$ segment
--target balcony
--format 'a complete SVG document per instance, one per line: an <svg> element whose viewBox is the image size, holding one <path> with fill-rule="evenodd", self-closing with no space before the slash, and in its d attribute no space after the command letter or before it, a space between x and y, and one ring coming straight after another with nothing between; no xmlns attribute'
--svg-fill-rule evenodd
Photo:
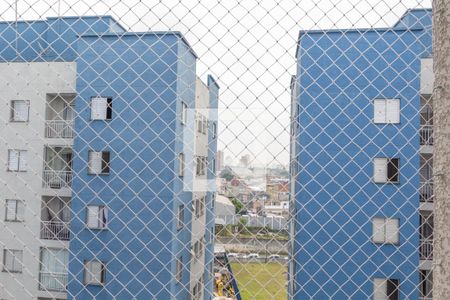
<svg viewBox="0 0 450 300"><path fill-rule="evenodd" d="M421 125L420 128L420 145L423 146L432 146L433 144L433 125Z"/></svg>
<svg viewBox="0 0 450 300"><path fill-rule="evenodd" d="M47 120L45 126L45 137L48 138L73 138L73 120Z"/></svg>
<svg viewBox="0 0 450 300"><path fill-rule="evenodd" d="M64 292L66 291L66 287L68 283L68 274L66 273L48 272L40 271L39 276L39 289L41 290L48 291L46 290Z"/></svg>
<svg viewBox="0 0 450 300"><path fill-rule="evenodd" d="M433 258L433 240L431 239L421 239L420 242L420 251L419 249L420 255L420 260L432 260Z"/></svg>
<svg viewBox="0 0 450 300"><path fill-rule="evenodd" d="M420 201L420 202L433 203L434 194L433 189L433 181L429 180L431 181L421 182L419 193Z"/></svg>
<svg viewBox="0 0 450 300"><path fill-rule="evenodd" d="M43 187L45 188L58 189L65 188L69 188L71 187L72 179L72 171L48 170L44 170L43 173Z"/></svg>
<svg viewBox="0 0 450 300"><path fill-rule="evenodd" d="M40 232L41 239L56 240L69 240L70 238L68 223L60 221L42 221L41 224L41 234Z"/></svg>

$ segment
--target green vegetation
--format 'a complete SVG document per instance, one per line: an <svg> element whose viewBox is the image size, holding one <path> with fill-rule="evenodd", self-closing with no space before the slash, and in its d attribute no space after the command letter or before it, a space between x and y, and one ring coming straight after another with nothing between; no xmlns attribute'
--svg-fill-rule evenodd
<svg viewBox="0 0 450 300"><path fill-rule="evenodd" d="M229 198L232 203L235 207L235 213L237 214L241 214L244 208L244 207L243 203L238 199L233 197L231 198Z"/></svg>
<svg viewBox="0 0 450 300"><path fill-rule="evenodd" d="M253 263L231 263L232 270L238 284L241 295L243 300L283 300L287 299L286 287L287 281L286 276L287 268L285 265L278 263L267 263L255 262Z"/></svg>

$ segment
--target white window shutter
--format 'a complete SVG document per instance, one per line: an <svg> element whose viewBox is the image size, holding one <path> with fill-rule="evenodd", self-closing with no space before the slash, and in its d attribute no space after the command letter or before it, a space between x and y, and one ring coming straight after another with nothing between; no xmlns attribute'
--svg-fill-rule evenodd
<svg viewBox="0 0 450 300"><path fill-rule="evenodd" d="M374 182L381 183L387 182L387 159L385 158L375 158L373 162L374 162Z"/></svg>
<svg viewBox="0 0 450 300"><path fill-rule="evenodd" d="M7 200L6 203L6 220L15 220L16 218L16 211L17 201L13 200Z"/></svg>
<svg viewBox="0 0 450 300"><path fill-rule="evenodd" d="M400 123L400 100L398 99L389 99L387 100L386 113L386 122L395 124Z"/></svg>
<svg viewBox="0 0 450 300"><path fill-rule="evenodd" d="M89 173L94 174L100 174L102 170L102 152L89 151Z"/></svg>
<svg viewBox="0 0 450 300"><path fill-rule="evenodd" d="M106 119L107 111L107 98L101 97L95 97L91 99L91 119L94 120L104 120Z"/></svg>
<svg viewBox="0 0 450 300"><path fill-rule="evenodd" d="M98 228L99 226L99 207L97 206L88 206L87 209L87 222L88 228Z"/></svg>
<svg viewBox="0 0 450 300"><path fill-rule="evenodd" d="M399 219L393 218L389 218L387 219L386 220L386 242L395 244L399 243Z"/></svg>
<svg viewBox="0 0 450 300"><path fill-rule="evenodd" d="M384 279L375 278L374 281L374 292L373 299L376 300L386 300L387 298L387 281Z"/></svg>
<svg viewBox="0 0 450 300"><path fill-rule="evenodd" d="M19 159L19 152L16 150L9 150L9 156L8 169L12 171L18 171Z"/></svg>
<svg viewBox="0 0 450 300"><path fill-rule="evenodd" d="M14 265L14 256L12 251L4 249L4 267L6 270L13 271Z"/></svg>
<svg viewBox="0 0 450 300"><path fill-rule="evenodd" d="M16 203L17 208L16 209L16 219L19 221L23 221L24 219L24 205L23 201L15 201Z"/></svg>
<svg viewBox="0 0 450 300"><path fill-rule="evenodd" d="M378 124L382 123L386 123L386 100L382 99L375 99L374 102L374 123Z"/></svg>
<svg viewBox="0 0 450 300"><path fill-rule="evenodd" d="M381 218L374 218L372 221L372 236L373 242L378 243L384 243L385 241L385 219Z"/></svg>
<svg viewBox="0 0 450 300"><path fill-rule="evenodd" d="M21 171L26 171L27 169L27 151L18 151L19 153L19 159L18 170Z"/></svg>

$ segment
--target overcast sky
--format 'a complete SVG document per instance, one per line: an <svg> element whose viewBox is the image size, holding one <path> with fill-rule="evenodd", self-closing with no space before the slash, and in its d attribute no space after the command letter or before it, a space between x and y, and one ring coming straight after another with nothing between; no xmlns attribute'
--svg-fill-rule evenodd
<svg viewBox="0 0 450 300"><path fill-rule="evenodd" d="M104 1L86 0L75 1L71 0L19 0L17 4L19 18L28 20L61 15L95 15L110 14L117 18L126 29L134 31L163 30L176 30L182 32L199 56L197 73L204 80L209 73L216 77L221 87L220 99L219 148L225 150L225 155L236 160L244 154L249 154L255 159L254 164L287 164L289 159L289 127L290 97L289 90L290 76L295 73L295 48L299 30L323 28L378 27L391 26L409 8L431 7L431 0L267 0L259 1L245 0L241 1L229 0L216 1L212 0L163 0L159 1L149 0ZM0 20L15 20L15 1L0 1Z"/></svg>

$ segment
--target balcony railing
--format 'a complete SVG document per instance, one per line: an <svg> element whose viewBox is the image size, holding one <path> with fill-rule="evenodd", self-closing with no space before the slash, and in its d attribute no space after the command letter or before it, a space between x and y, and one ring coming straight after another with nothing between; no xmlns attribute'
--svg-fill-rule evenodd
<svg viewBox="0 0 450 300"><path fill-rule="evenodd" d="M429 146L433 145L433 125L421 125L420 128L420 145L424 145Z"/></svg>
<svg viewBox="0 0 450 300"><path fill-rule="evenodd" d="M63 188L70 188L72 180L72 171L68 171L48 170L44 170L43 173L43 186L46 188L58 189Z"/></svg>
<svg viewBox="0 0 450 300"><path fill-rule="evenodd" d="M63 273L49 272L40 271L39 276L39 290L66 291L66 287L68 282L68 275L67 273Z"/></svg>
<svg viewBox="0 0 450 300"><path fill-rule="evenodd" d="M427 202L432 203L433 201L434 196L433 185L433 181L428 181L424 182L421 182L420 191L419 190L420 200L422 202Z"/></svg>
<svg viewBox="0 0 450 300"><path fill-rule="evenodd" d="M59 221L42 221L41 224L41 239L58 240L69 240L70 237L68 225L67 223Z"/></svg>
<svg viewBox="0 0 450 300"><path fill-rule="evenodd" d="M420 259L423 260L431 260L433 257L433 240L431 239L421 239L420 242Z"/></svg>
<svg viewBox="0 0 450 300"><path fill-rule="evenodd" d="M47 120L46 123L45 132L45 136L48 138L73 138L73 120Z"/></svg>

